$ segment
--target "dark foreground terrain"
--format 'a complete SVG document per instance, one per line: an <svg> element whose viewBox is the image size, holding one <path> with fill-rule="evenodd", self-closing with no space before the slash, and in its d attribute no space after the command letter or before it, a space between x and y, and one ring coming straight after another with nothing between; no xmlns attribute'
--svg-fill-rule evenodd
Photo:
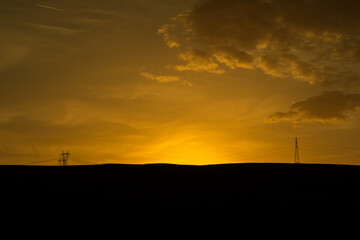
<svg viewBox="0 0 360 240"><path fill-rule="evenodd" d="M53 167L41 166L0 166L0 187L2 201L12 204L30 206L34 204L38 207L49 206L53 207L66 206L107 206L108 208L119 207L125 210L134 209L196 209L234 209L238 210L261 209L306 209L310 208L335 209L360 209L360 166L335 165L279 164L235 164L200 166L192 166L157 164L149 165L108 165Z"/></svg>

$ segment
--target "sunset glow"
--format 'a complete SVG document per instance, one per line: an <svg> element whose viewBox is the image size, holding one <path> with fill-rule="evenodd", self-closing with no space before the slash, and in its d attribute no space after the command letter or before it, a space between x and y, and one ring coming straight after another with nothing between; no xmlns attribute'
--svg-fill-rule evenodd
<svg viewBox="0 0 360 240"><path fill-rule="evenodd" d="M259 162L292 162L294 157L294 138L298 137L301 163L325 163L360 164L360 94L359 90L360 68L360 2L349 0L298 0L294 1L272 0L187 0L78 0L41 0L37 1L15 0L3 0L0 4L0 53L0 164L34 164L55 165L61 150L68 149L72 153L70 164L127 163L131 164L164 163L204 165L224 163Z"/></svg>

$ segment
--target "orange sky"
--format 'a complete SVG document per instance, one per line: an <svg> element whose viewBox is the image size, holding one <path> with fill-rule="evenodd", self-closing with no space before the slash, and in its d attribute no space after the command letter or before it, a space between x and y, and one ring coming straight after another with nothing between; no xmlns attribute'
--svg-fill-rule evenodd
<svg viewBox="0 0 360 240"><path fill-rule="evenodd" d="M43 0L39 1L3 0L0 4L0 164L39 164L54 165L62 149L68 149L72 154L70 164L131 163L156 163L203 164L257 162L292 162L294 155L294 137L299 137L300 161L306 163L359 164L360 154L360 96L359 92L360 62L360 2L348 0L293 0L207 0L203 1L163 0Z"/></svg>

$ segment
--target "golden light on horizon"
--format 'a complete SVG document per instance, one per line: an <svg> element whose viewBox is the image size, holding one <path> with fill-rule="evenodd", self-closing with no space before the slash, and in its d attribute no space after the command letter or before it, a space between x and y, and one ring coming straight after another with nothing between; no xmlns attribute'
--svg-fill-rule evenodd
<svg viewBox="0 0 360 240"><path fill-rule="evenodd" d="M217 153L215 149L203 143L199 142L184 142L180 143L168 142L161 152L159 162L168 163L180 164L193 165L197 165L216 164L227 163L224 160L219 158Z"/></svg>

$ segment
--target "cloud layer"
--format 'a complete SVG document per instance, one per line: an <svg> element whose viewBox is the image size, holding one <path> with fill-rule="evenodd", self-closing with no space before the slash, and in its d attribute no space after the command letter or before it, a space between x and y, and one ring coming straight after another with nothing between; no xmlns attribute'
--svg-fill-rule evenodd
<svg viewBox="0 0 360 240"><path fill-rule="evenodd" d="M325 85L346 85L359 81L359 69L360 35L358 30L360 26L359 2L355 1L298 0L294 1L274 0L269 1L257 0L250 1L246 0L211 0L203 2L186 13L181 14L170 23L162 27L159 31L163 36L170 47L189 46L193 48L200 47L210 55L215 57L217 61L232 69L239 67L251 68L255 67L261 69L266 73L278 77L288 77L313 83L321 83ZM180 55L180 59L187 60L191 66L193 58L185 58ZM184 69L198 71L196 67L188 67ZM215 66L207 70L212 73Z"/></svg>
<svg viewBox="0 0 360 240"><path fill-rule="evenodd" d="M291 107L294 111L283 113L278 113L269 118L273 123L281 119L293 119L303 117L308 121L313 120L345 119L346 115L342 110L355 110L346 104L348 97L353 99L354 95L339 92L349 88L356 89L360 86L360 2L351 0L338 1L334 0L296 0L292 1L282 0L208 0L201 2L190 10L180 14L169 23L159 30L170 47L176 47L185 53L180 54L180 59L188 63L174 67L179 71L206 71L212 73L222 73L229 69L244 68L261 70L266 74L275 77L292 79L319 85L326 89L336 89L340 91L325 92L321 95L311 98ZM319 110L319 114L309 110L305 104L310 100L314 105L314 110ZM322 104L325 100L335 106L327 105L328 113L321 111Z"/></svg>
<svg viewBox="0 0 360 240"><path fill-rule="evenodd" d="M311 97L306 100L297 102L291 105L290 111L286 112L278 112L270 116L268 119L269 122L290 121L296 123L313 121L326 122L332 122L341 121L349 118L350 114L360 108L360 94L345 94L339 91L325 91L320 95Z"/></svg>

